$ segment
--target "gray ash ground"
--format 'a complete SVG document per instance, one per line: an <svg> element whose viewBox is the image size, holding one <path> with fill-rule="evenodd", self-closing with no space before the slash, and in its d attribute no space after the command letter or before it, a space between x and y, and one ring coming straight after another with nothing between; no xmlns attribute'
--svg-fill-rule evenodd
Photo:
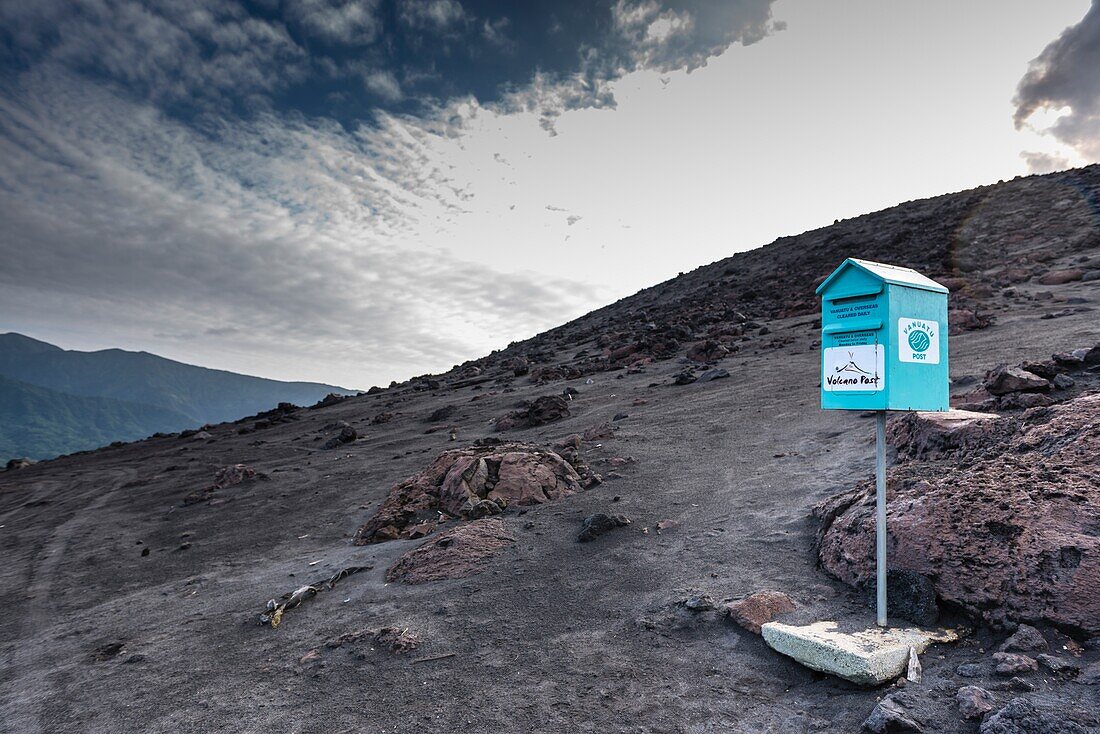
<svg viewBox="0 0 1100 734"><path fill-rule="evenodd" d="M872 691L807 670L722 616L722 604L766 588L787 592L800 607L785 620L872 617L864 594L826 575L816 564L813 506L867 478L873 467L870 418L819 409L815 283L849 255L909 265L951 282L957 334L951 342L951 376L981 378L986 370L1097 343L1100 264L1100 166L911 203L792 238L694 271L550 332L453 370L312 409L278 411L258 420L206 427L205 434L160 437L0 473L0 577L4 590L0 719L4 731L206 732L224 730L321 732L522 731L743 732L856 731L888 693L928 732L974 732L980 725L961 716L955 692L968 683L991 689L997 709L1022 696L1040 710L1095 731L1098 687L1060 680L1044 668L1017 684L992 672L992 653L1008 633L980 627L960 644L935 647L923 657L924 683ZM614 430L582 442L582 456L605 483L549 504L507 508L498 516L514 539L474 576L416 584L385 582L386 569L429 538L355 546L351 540L395 484L423 469L443 451L493 437L547 446L607 422ZM286 613L277 629L256 624L267 601L353 566L366 567ZM567 416L542 425L493 431L496 420L572 386ZM632 522L586 543L576 542L583 518L596 513L628 516ZM267 477L214 488L192 505L183 500L214 483L217 470L240 463ZM1047 628L1050 645L1080 645L1078 663L1095 664L1100 650ZM674 386L677 375L724 368L730 377ZM375 631L415 636L417 648L398 652ZM341 420L356 430L356 439L321 447L344 430ZM692 609L683 601L704 596L715 602Z"/></svg>

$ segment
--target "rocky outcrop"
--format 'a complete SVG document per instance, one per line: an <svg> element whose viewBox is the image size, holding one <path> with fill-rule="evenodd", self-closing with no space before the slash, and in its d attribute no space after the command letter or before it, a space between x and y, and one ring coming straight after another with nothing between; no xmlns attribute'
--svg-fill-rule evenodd
<svg viewBox="0 0 1100 734"><path fill-rule="evenodd" d="M1037 408L1016 417L996 419L993 429L977 434L951 451L949 460L907 460L891 468L888 474L888 554L891 567L917 572L933 580L936 595L996 625L1016 621L1045 622L1093 634L1100 632L1100 495L1100 395L1093 392L1048 408ZM874 580L874 486L870 479L849 492L833 497L814 509L822 524L818 547L823 569L848 583L864 587Z"/></svg>
<svg viewBox="0 0 1100 734"><path fill-rule="evenodd" d="M414 584L442 580L468 577L483 570L487 561L516 540L499 518L486 518L451 528L401 556L386 572L386 581L399 582Z"/></svg>
<svg viewBox="0 0 1100 734"><path fill-rule="evenodd" d="M486 446L475 446L443 452L425 469L395 485L375 515L358 530L354 543L363 545L401 538L418 538L433 532L440 523L460 519L473 519L499 513L509 505L532 505L555 500L581 491L584 487L582 477L573 465L556 452L525 444L513 443L496 443Z"/></svg>

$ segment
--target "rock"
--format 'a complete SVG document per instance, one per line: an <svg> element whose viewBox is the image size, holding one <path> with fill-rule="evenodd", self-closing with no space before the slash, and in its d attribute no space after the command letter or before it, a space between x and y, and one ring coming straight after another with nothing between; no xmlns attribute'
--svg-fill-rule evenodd
<svg viewBox="0 0 1100 734"><path fill-rule="evenodd" d="M395 416L390 412L381 412L372 417L370 423L373 425L380 425L392 421Z"/></svg>
<svg viewBox="0 0 1100 734"><path fill-rule="evenodd" d="M1100 634L1100 539L1095 530L1100 518L1100 464L1089 458L1100 455L1100 393L1084 394L1033 413L999 419L987 433L972 436L963 447L953 450L949 461L910 460L898 462L888 470L887 524L892 568L917 572L933 580L937 600L953 604L991 624L1001 626L1014 622L1047 623L1080 630L1085 634ZM822 523L817 545L822 569L855 587L868 588L875 580L875 483L868 478L851 490L820 503L813 511Z"/></svg>
<svg viewBox="0 0 1100 734"><path fill-rule="evenodd" d="M546 395L538 398L527 407L513 412L497 420L494 429L498 431L538 427L570 416L568 401L558 395Z"/></svg>
<svg viewBox="0 0 1100 734"><path fill-rule="evenodd" d="M993 709L995 702L993 695L986 689L976 686L964 686L957 691L956 699L960 712L964 718L969 719L979 718Z"/></svg>
<svg viewBox="0 0 1100 734"><path fill-rule="evenodd" d="M337 425L341 426L338 434L330 438L322 445L322 449L327 450L331 450L355 441L358 437L357 431L348 423L342 421Z"/></svg>
<svg viewBox="0 0 1100 734"><path fill-rule="evenodd" d="M987 716L982 723L979 729L980 734L1088 734L1083 726L1048 713L1039 712L1032 703L1023 698L1014 698L1004 707L998 711Z"/></svg>
<svg viewBox="0 0 1100 734"><path fill-rule="evenodd" d="M700 375L698 377L696 381L700 383L705 383L717 379L721 379L731 377L727 369L719 368L714 369L706 370Z"/></svg>
<svg viewBox="0 0 1100 734"><path fill-rule="evenodd" d="M714 362L721 359L730 353L729 348L719 342L710 340L706 340L695 345L688 350L686 354L687 358L696 362Z"/></svg>
<svg viewBox="0 0 1100 734"><path fill-rule="evenodd" d="M14 458L7 461L5 469L7 471L12 471L24 469L32 465L32 461L25 457L23 458Z"/></svg>
<svg viewBox="0 0 1100 734"><path fill-rule="evenodd" d="M938 621L939 614L934 585L930 579L914 571L892 569L887 572L887 584L888 614L892 617L899 617L920 626L930 627Z"/></svg>
<svg viewBox="0 0 1100 734"><path fill-rule="evenodd" d="M760 634L762 625L773 620L780 615L794 611L797 605L788 595L782 592L770 590L764 590L753 594L741 600L725 605L725 611L732 620L745 629L756 634Z"/></svg>
<svg viewBox="0 0 1100 734"><path fill-rule="evenodd" d="M1100 685L1100 662L1095 662L1085 667L1078 677L1076 682L1082 685Z"/></svg>
<svg viewBox="0 0 1100 734"><path fill-rule="evenodd" d="M1014 393L1008 395L1000 396L998 403L998 407L1003 410L1018 409L1025 409L1048 406L1057 402L1045 394L1031 393Z"/></svg>
<svg viewBox="0 0 1100 734"><path fill-rule="evenodd" d="M1004 652L1025 652L1044 651L1048 649L1048 644L1040 631L1034 627L1026 624L1020 624L1016 630L998 649Z"/></svg>
<svg viewBox="0 0 1100 734"><path fill-rule="evenodd" d="M462 524L443 532L400 557L386 572L386 581L414 584L447 579L464 578L483 571L487 561L516 540L500 518L486 518Z"/></svg>
<svg viewBox="0 0 1100 734"><path fill-rule="evenodd" d="M1055 389L1064 390L1074 386L1076 384L1074 379L1064 374L1058 374L1053 378L1052 383Z"/></svg>
<svg viewBox="0 0 1100 734"><path fill-rule="evenodd" d="M431 423L437 423L448 420L450 418L457 412L457 406L453 405L446 405L438 408L428 415L424 422Z"/></svg>
<svg viewBox="0 0 1100 734"><path fill-rule="evenodd" d="M1052 270L1043 275L1039 276L1035 281L1043 285L1060 285L1076 281L1081 280L1085 273L1085 271L1075 268L1070 269Z"/></svg>
<svg viewBox="0 0 1100 734"><path fill-rule="evenodd" d="M982 677L983 673L983 668L980 664L974 663L960 664L956 669L956 674L962 677L969 678L975 678Z"/></svg>
<svg viewBox="0 0 1100 734"><path fill-rule="evenodd" d="M767 622L760 627L766 644L779 652L793 658L807 667L865 685L877 685L897 678L905 673L908 665L910 646L920 654L934 642L955 640L958 635L949 631L931 632L914 628L902 628L898 627L862 629L850 632L839 630L837 622L824 621L802 626L789 625L778 622Z"/></svg>
<svg viewBox="0 0 1100 734"><path fill-rule="evenodd" d="M1079 369L1084 366L1083 355L1078 355L1071 353L1061 352L1052 355L1052 359L1056 364L1065 369Z"/></svg>
<svg viewBox="0 0 1100 734"><path fill-rule="evenodd" d="M372 635L374 643L394 653L404 653L416 649L421 643L420 637L416 632L411 632L406 628L387 626L380 629Z"/></svg>
<svg viewBox="0 0 1100 734"><path fill-rule="evenodd" d="M425 522L438 522L441 516L453 518L482 516L487 512L495 514L503 506L527 506L556 500L583 490L583 481L576 467L588 470L577 454L572 464L557 453L527 444L501 442L443 452L425 469L395 485L375 515L360 528L355 537L354 544L361 545L408 537ZM482 504L482 500L495 505L495 509Z"/></svg>
<svg viewBox="0 0 1100 734"><path fill-rule="evenodd" d="M995 672L1000 675L1010 676L1016 674L1033 672L1038 670L1038 664L1036 660L1028 656L1014 653L998 652L993 654L993 658L996 664Z"/></svg>
<svg viewBox="0 0 1100 734"><path fill-rule="evenodd" d="M702 612L716 609L716 604L710 596L704 594L690 597L682 601L684 607L690 611L695 612Z"/></svg>
<svg viewBox="0 0 1100 734"><path fill-rule="evenodd" d="M603 513L595 513L585 518L582 523L582 528L577 540L581 542L588 542L616 528L631 524L631 520L623 515L607 515Z"/></svg>
<svg viewBox="0 0 1100 734"><path fill-rule="evenodd" d="M188 494L183 498L183 505L189 505L199 503L213 498L215 491L259 479L267 479L266 475L259 472L252 467L242 464L237 464L220 468L216 471L212 483Z"/></svg>
<svg viewBox="0 0 1100 734"><path fill-rule="evenodd" d="M697 378L690 370L686 370L677 374L673 381L673 384L681 386L691 384L695 382Z"/></svg>
<svg viewBox="0 0 1100 734"><path fill-rule="evenodd" d="M614 429L610 422L606 422L587 428L583 434L583 440L589 442L597 441L612 438L614 435Z"/></svg>
<svg viewBox="0 0 1100 734"><path fill-rule="evenodd" d="M1048 389L1050 385L1046 379L1017 367L1009 367L1002 365L987 373L984 384L985 390L992 395L998 396L1016 392L1028 392Z"/></svg>
<svg viewBox="0 0 1100 734"><path fill-rule="evenodd" d="M994 686L996 690L1023 692L1030 692L1036 690L1037 686L1033 683L1017 676L1014 676L1007 681Z"/></svg>
<svg viewBox="0 0 1100 734"><path fill-rule="evenodd" d="M1086 366L1092 366L1100 364L1100 344L1097 345L1087 350L1085 350L1081 357Z"/></svg>
<svg viewBox="0 0 1100 734"><path fill-rule="evenodd" d="M945 412L919 412L905 413L888 421L887 428L887 442L897 449L899 456L910 458L939 458L987 441L989 432L997 429L998 415L987 413L953 409Z"/></svg>
<svg viewBox="0 0 1100 734"><path fill-rule="evenodd" d="M919 733L924 731L920 726L896 701L888 697L876 705L870 716L863 722L863 730L878 734L888 734Z"/></svg>
<svg viewBox="0 0 1100 734"><path fill-rule="evenodd" d="M966 308L951 308L948 312L949 335L953 336L958 335L966 331L985 329L993 323L992 317L984 314L980 314L973 310Z"/></svg>
<svg viewBox="0 0 1100 734"><path fill-rule="evenodd" d="M1068 658L1046 654L1041 654L1036 656L1036 660L1040 665L1051 673L1054 677L1065 680L1073 679L1081 672L1081 668L1080 664L1073 660Z"/></svg>

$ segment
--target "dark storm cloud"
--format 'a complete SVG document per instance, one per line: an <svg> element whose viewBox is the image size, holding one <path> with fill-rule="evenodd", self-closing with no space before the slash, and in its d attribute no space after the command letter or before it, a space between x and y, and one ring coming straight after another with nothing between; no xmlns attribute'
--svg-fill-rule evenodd
<svg viewBox="0 0 1100 734"><path fill-rule="evenodd" d="M1016 109L1014 118L1017 128L1022 127L1033 113L1041 109L1057 110L1067 106L1072 110L1059 119L1048 131L1056 138L1075 148L1084 156L1093 160L1100 160L1100 0L1093 0L1091 8L1079 23L1068 28L1032 61L1026 74L1019 84L1015 100Z"/></svg>
<svg viewBox="0 0 1100 734"><path fill-rule="evenodd" d="M95 332L106 324L161 338L228 344L238 350L279 348L292 354L359 354L369 370L404 373L473 355L459 331L532 333L562 320L596 295L576 285L475 263L425 242L398 251L391 242L409 235L424 217L465 212L473 195L451 179L432 142L456 137L479 107L535 110L547 128L568 108L614 105L609 84L630 70L694 67L735 41L751 43L770 29L770 0L682 3L633 2L515 3L448 0L258 0L235 2L211 0L38 0L0 4L0 253L0 310L5 316Z"/></svg>

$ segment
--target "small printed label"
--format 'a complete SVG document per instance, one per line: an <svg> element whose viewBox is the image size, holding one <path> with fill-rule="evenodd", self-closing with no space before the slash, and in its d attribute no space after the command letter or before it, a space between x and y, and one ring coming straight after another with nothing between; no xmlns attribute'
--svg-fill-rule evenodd
<svg viewBox="0 0 1100 734"><path fill-rule="evenodd" d="M876 392L884 389L885 374L884 363L885 351L881 344L869 344L835 347L828 347L823 350L823 366L822 389L828 392Z"/></svg>
<svg viewBox="0 0 1100 734"><path fill-rule="evenodd" d="M939 339L939 325L937 321L903 318L899 318L898 326L899 361L909 363L939 364L940 360Z"/></svg>

